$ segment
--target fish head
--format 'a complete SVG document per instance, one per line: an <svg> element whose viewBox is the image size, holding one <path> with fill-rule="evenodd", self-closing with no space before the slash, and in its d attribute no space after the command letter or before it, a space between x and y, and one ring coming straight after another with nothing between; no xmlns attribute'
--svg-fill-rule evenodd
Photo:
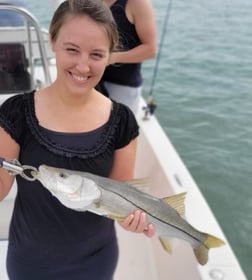
<svg viewBox="0 0 252 280"><path fill-rule="evenodd" d="M45 165L40 165L38 171L34 177L40 181L44 187L48 189L54 196L60 200L62 204L72 209L79 210L86 210L85 209L99 200L101 196L101 192L99 188L93 180L84 177L81 172L58 168Z"/></svg>

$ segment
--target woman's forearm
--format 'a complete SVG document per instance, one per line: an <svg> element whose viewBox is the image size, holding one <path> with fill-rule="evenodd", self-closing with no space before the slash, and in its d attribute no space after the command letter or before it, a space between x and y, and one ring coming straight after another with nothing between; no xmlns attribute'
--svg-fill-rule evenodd
<svg viewBox="0 0 252 280"><path fill-rule="evenodd" d="M1 170L0 175L0 201L2 201L8 194L9 193L14 180L14 177L8 174L6 175L2 173L6 172ZM6 177L4 180L3 177Z"/></svg>

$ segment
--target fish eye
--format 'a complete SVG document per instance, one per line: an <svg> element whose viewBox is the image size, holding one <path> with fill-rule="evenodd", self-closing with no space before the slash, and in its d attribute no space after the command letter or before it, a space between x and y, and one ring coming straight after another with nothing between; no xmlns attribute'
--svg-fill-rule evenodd
<svg viewBox="0 0 252 280"><path fill-rule="evenodd" d="M65 178L66 177L64 173L60 173L59 176L61 178Z"/></svg>

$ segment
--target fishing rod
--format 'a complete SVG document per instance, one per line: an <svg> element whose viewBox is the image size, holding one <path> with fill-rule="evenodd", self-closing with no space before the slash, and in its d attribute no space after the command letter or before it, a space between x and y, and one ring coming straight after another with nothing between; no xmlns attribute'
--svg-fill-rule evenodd
<svg viewBox="0 0 252 280"><path fill-rule="evenodd" d="M147 107L143 108L145 109L145 117L143 118L147 118L147 116L150 112L151 116L154 112L157 106L157 105L153 97L154 88L158 71L160 61L162 50L164 43L166 32L167 32L168 20L170 17L170 13L172 5L172 0L170 0L168 3L165 16L160 42L157 55L153 73L151 85L149 95L147 98Z"/></svg>

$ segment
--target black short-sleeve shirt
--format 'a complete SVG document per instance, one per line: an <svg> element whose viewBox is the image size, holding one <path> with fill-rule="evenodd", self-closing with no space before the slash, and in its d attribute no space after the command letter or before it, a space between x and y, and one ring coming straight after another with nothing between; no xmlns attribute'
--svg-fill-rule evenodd
<svg viewBox="0 0 252 280"><path fill-rule="evenodd" d="M9 255L14 256L23 264L36 265L47 267L55 265L73 265L81 264L84 269L85 258L90 259L95 253L115 239L114 223L110 219L87 212L79 212L66 208L41 185L38 181L32 182L27 181L17 175L18 191L10 228L9 243ZM0 124L20 146L20 156L18 160L23 164L37 167L43 164L74 170L84 171L107 177L111 169L114 151L127 145L130 141L138 136L139 130L136 120L132 112L125 106L113 101L110 117L99 137L92 145L85 146L85 133L83 133L83 147L79 143L76 148L73 140L68 145L60 143L53 138L40 126L35 114L34 101L35 92L31 92L20 95L13 96L3 103L0 108Z"/></svg>

